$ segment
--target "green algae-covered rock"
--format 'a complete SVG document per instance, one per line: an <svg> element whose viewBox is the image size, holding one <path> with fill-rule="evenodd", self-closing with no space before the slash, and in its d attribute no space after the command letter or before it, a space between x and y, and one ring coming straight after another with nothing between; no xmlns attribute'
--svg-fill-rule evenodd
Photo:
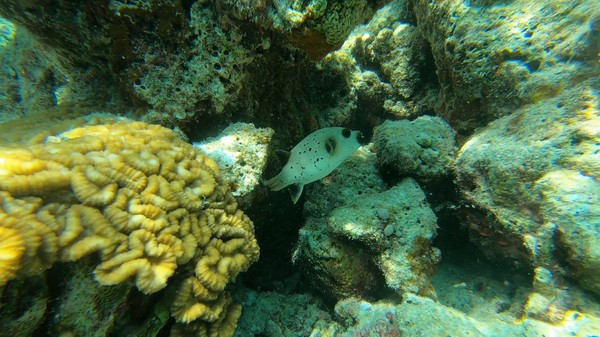
<svg viewBox="0 0 600 337"><path fill-rule="evenodd" d="M392 188L382 192L361 195L334 209L327 217L309 219L306 226L300 230L300 235L298 257L307 268L308 274L320 290L339 299L353 295L368 295L380 290L381 286L385 285L399 294L416 293L436 297L428 278L440 258L440 252L431 245L437 229L437 219L427 203L424 193L413 179L407 178Z"/></svg>
<svg viewBox="0 0 600 337"><path fill-rule="evenodd" d="M373 140L375 149L377 153L377 163L379 167L387 171L392 171L401 176L410 176L424 182L431 182L443 177L450 176L454 169L455 143L455 132L444 120L438 117L422 116L413 121L406 120L398 121L386 121L375 129Z"/></svg>
<svg viewBox="0 0 600 337"><path fill-rule="evenodd" d="M461 134L467 133L490 122L499 117L508 115L524 104L534 103L553 96L569 85L570 79L559 74L577 72L578 63L592 67L597 66L597 55L599 51L598 17L598 2L585 0L561 1L546 0L506 1L467 1L459 0L439 1L417 0L414 7L419 28L431 46L441 90L436 111L442 116Z"/></svg>
<svg viewBox="0 0 600 337"><path fill-rule="evenodd" d="M545 267L555 272L576 278L582 286L596 293L600 293L600 252L598 248L600 220L600 183L600 153L599 83L597 78L591 78L566 90L556 97L519 109L513 114L493 122L487 127L474 135L462 146L457 161L458 183L466 200L474 206L468 212L472 217L467 222L471 230L473 240L479 244L488 255L507 258L529 265Z"/></svg>

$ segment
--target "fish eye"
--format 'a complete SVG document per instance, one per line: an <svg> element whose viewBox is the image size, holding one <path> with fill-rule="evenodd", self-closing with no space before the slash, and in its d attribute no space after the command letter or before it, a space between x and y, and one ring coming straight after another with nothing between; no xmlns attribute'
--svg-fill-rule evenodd
<svg viewBox="0 0 600 337"><path fill-rule="evenodd" d="M351 130L347 128L345 128L342 130L342 134L345 138L349 138L351 134Z"/></svg>

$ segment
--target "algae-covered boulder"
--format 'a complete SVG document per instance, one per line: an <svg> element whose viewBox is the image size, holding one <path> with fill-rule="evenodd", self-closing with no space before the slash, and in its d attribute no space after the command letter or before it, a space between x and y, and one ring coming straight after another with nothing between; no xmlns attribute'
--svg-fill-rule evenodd
<svg viewBox="0 0 600 337"><path fill-rule="evenodd" d="M302 267L312 284L329 298L335 300L353 295L362 296L372 293L384 284L380 273L372 262L368 249L360 245L349 243L345 239L332 235L326 224L332 211L352 200L368 195L379 193L385 191L385 185L381 179L374 164L375 156L370 147L364 146L346 160L331 174L320 181L315 182L308 186L304 208L306 222L299 232L298 245L292 257L294 263Z"/></svg>
<svg viewBox="0 0 600 337"><path fill-rule="evenodd" d="M401 176L410 176L424 182L429 182L451 174L454 167L455 145L455 132L444 120L438 117L422 116L413 121L404 120L400 121L386 121L375 129L373 142L377 155L377 165L385 171L391 171Z"/></svg>
<svg viewBox="0 0 600 337"><path fill-rule="evenodd" d="M344 80L345 90L340 90L338 102L335 106L327 106L317 117L320 124L332 126L349 121L352 117L371 127L378 125L386 118L409 118L434 112L435 98L438 94L437 83L430 80L435 77L433 63L428 45L417 26L413 14L407 1L392 1L379 8L366 25L357 26L340 49L331 53L321 61L321 66L327 75L338 74Z"/></svg>
<svg viewBox="0 0 600 337"><path fill-rule="evenodd" d="M565 275L575 277L583 287L600 294L600 252L597 244L600 240L598 229L600 225L600 183L600 153L599 83L597 78L592 78L577 85L552 98L532 106L525 106L509 116L499 119L472 137L461 149L457 159L458 183L466 200L474 206L469 212L470 217L468 221L473 239L490 255L510 258L522 263L545 267L555 272L562 272L560 268L567 268Z"/></svg>
<svg viewBox="0 0 600 337"><path fill-rule="evenodd" d="M437 229L437 220L433 212L429 207L423 192L413 179L408 178L386 191L361 195L334 209L324 218L309 219L306 226L300 231L299 250L299 257L307 267L309 276L318 289L338 299L354 295L372 295L381 286L385 285L400 294L407 293L416 293L436 297L428 278L440 258L440 251L430 245Z"/></svg>
<svg viewBox="0 0 600 337"><path fill-rule="evenodd" d="M269 291L259 292L246 289L238 292L245 305L245 311L241 318L234 337L262 336L269 337L285 337L310 336L330 324L332 320L331 315L320 299L309 294L283 293Z"/></svg>
<svg viewBox="0 0 600 337"><path fill-rule="evenodd" d="M399 293L417 293L434 297L434 291L429 282L428 277L440 258L440 252L431 245L437 229L437 219L427 202L423 191L413 179L407 178L387 191L358 198L342 207L336 208L328 218L327 227L332 234L355 244L361 245L367 248L384 277L386 285Z"/></svg>
<svg viewBox="0 0 600 337"><path fill-rule="evenodd" d="M457 166L458 186L467 202L462 219L469 227L472 241L476 242L489 257L507 259L519 266L535 267L542 266L557 274L574 277L589 290L600 292L597 246L589 243L598 240L598 194L597 180L600 175L598 153L598 129L599 76L598 55L600 51L598 2L581 0L567 2L541 1L524 1L497 3L486 1L465 2L458 0L436 2L417 0L414 7L419 28L431 45L441 89L436 111L462 136L467 136L458 156Z"/></svg>
<svg viewBox="0 0 600 337"><path fill-rule="evenodd" d="M410 337L435 336L514 337L535 337L553 334L557 336L580 335L594 336L598 328L598 322L596 316L588 315L574 311L558 326L548 324L530 319L503 321L496 315L487 319L477 319L427 298L409 294L403 300L400 304L382 301L373 303L356 298L349 298L337 303L335 307L335 312L341 326L337 326L335 336L345 337L364 336L397 336Z"/></svg>
<svg viewBox="0 0 600 337"><path fill-rule="evenodd" d="M597 170L593 176L589 176L584 172L576 170L554 170L545 174L537 183L537 188L543 199L541 210L545 216L546 221L551 221L558 231L559 247L564 247L567 251L568 263L573 267L573 274L580 280L582 287L600 294L600 184ZM600 166L600 158L596 158L596 164Z"/></svg>
<svg viewBox="0 0 600 337"><path fill-rule="evenodd" d="M414 4L414 13L423 36L430 42L441 90L435 111L447 120L460 134L468 134L477 127L481 127L499 117L509 115L524 104L530 104L553 96L569 86L570 80L564 75L576 71L580 63L593 67L597 65L597 56L600 44L598 5L598 1L578 0L570 1L536 0L514 1L469 1L457 0L439 1L417 0Z"/></svg>
<svg viewBox="0 0 600 337"><path fill-rule="evenodd" d="M109 78L93 68L83 68L71 63L64 56L49 48L37 39L26 29L0 17L0 122L12 120L38 113L42 113L57 106L63 107L77 105L88 107L95 106L99 111L116 110L115 106L122 104L118 91ZM3 2L0 12L5 10Z"/></svg>
<svg viewBox="0 0 600 337"><path fill-rule="evenodd" d="M224 179L229 182L232 194L240 205L244 207L250 205L256 195L256 191L261 181L261 177L267 161L267 150L274 132L272 128L256 128L252 123L236 123L227 127L216 137L193 143L194 147L199 149L216 162L221 167Z"/></svg>
<svg viewBox="0 0 600 337"><path fill-rule="evenodd" d="M343 205L347 202L368 194L383 192L386 188L385 184L378 173L375 163L376 155L372 150L372 145L360 147L353 155L348 158L331 174L326 177L307 186L306 199L303 210L304 214L307 218L319 218L328 216L332 210Z"/></svg>

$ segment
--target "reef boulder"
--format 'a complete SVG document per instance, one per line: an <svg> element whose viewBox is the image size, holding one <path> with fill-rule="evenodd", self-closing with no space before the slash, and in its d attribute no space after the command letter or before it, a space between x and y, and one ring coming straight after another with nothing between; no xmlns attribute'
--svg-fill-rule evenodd
<svg viewBox="0 0 600 337"><path fill-rule="evenodd" d="M422 182L432 182L441 178L450 176L454 168L454 159L456 150L454 130L442 119L438 117L423 116L411 121L407 120L395 121L386 121L375 129L373 140L375 150L377 154L377 163L383 172L392 172L401 176L410 176Z"/></svg>
<svg viewBox="0 0 600 337"><path fill-rule="evenodd" d="M297 250L293 257L302 263L315 286L331 298L340 299L354 295L371 296L384 285L399 293L417 293L435 298L435 292L428 279L435 265L439 262L440 252L431 245L437 229L437 218L427 203L424 192L413 179L407 178L388 190L379 188L375 190L364 189L366 193L358 193L351 196L344 202L339 202L335 208L330 208L328 214L321 210L321 216L309 218L306 225L301 229ZM362 166L370 165L377 176L373 161L367 162ZM344 180L351 186L351 180ZM349 169L357 166L349 164Z"/></svg>
<svg viewBox="0 0 600 337"><path fill-rule="evenodd" d="M600 183L600 121L598 110L600 99L598 93L599 83L597 78L592 78L570 88L555 97L531 106L526 106L507 116L497 120L470 138L462 147L457 160L458 184L464 196L471 206L465 211L473 240L481 246L484 252L491 256L507 258L516 263L544 267L554 272L575 278L583 287L600 294L600 249L596 243L600 241L599 231L600 221Z"/></svg>

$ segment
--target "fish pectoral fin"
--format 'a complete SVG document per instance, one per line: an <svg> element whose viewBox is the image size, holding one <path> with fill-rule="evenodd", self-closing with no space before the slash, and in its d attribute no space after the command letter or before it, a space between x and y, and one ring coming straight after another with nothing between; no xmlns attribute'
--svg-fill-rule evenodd
<svg viewBox="0 0 600 337"><path fill-rule="evenodd" d="M302 193L304 185L299 183L295 183L288 186L288 190L290 194L292 200L294 204L296 204L300 197Z"/></svg>

